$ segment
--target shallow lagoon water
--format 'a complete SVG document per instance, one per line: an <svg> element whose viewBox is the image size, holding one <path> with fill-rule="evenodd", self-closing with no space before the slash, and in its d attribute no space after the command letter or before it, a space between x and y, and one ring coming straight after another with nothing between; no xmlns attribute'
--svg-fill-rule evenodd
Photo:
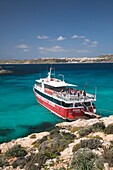
<svg viewBox="0 0 113 170"><path fill-rule="evenodd" d="M43 70L41 65L29 65L21 66L16 70L16 66L13 66L14 71L14 75L8 75L0 76L0 142L4 142L9 141L16 138L25 136L31 133L45 131L50 129L57 123L64 121L49 111L39 104L37 102L33 92L33 87L35 80L41 77L47 77L47 70L51 65L43 65ZM113 114L113 63L110 64L92 64L92 66L87 64L65 64L65 68L63 64L53 66L56 68L55 75L63 74L67 82L77 84L79 89L84 89L85 87L87 92L95 93L95 86L97 90L97 99L96 104L98 113L99 113L103 116L108 116ZM25 71L27 66L27 72Z"/></svg>

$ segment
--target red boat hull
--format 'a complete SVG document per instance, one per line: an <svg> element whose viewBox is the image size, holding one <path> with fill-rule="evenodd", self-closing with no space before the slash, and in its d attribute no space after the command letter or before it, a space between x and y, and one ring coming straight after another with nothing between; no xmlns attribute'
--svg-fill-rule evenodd
<svg viewBox="0 0 113 170"><path fill-rule="evenodd" d="M71 120L75 120L76 118L85 117L84 110L83 108L68 108L61 106L59 106L59 105L52 102L43 97L35 92L34 92L38 102L46 108L58 116L64 119Z"/></svg>

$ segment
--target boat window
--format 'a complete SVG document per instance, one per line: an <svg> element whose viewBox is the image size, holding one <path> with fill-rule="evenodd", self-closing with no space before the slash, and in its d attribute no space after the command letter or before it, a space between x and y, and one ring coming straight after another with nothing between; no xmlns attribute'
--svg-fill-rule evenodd
<svg viewBox="0 0 113 170"><path fill-rule="evenodd" d="M54 90L54 88L55 87L44 84L44 87L50 89L50 90Z"/></svg>
<svg viewBox="0 0 113 170"><path fill-rule="evenodd" d="M36 83L37 86L41 87L41 83Z"/></svg>
<svg viewBox="0 0 113 170"><path fill-rule="evenodd" d="M75 107L79 107L82 106L81 103L75 103Z"/></svg>
<svg viewBox="0 0 113 170"><path fill-rule="evenodd" d="M84 102L85 106L88 106L86 107L91 106L91 103L89 102Z"/></svg>
<svg viewBox="0 0 113 170"><path fill-rule="evenodd" d="M65 91L65 87L56 87L45 84L44 83L44 87L51 90L59 92Z"/></svg>
<svg viewBox="0 0 113 170"><path fill-rule="evenodd" d="M96 106L94 105L96 104L92 103L93 106Z"/></svg>
<svg viewBox="0 0 113 170"><path fill-rule="evenodd" d="M62 106L67 107L73 107L73 103L68 103L62 102Z"/></svg>

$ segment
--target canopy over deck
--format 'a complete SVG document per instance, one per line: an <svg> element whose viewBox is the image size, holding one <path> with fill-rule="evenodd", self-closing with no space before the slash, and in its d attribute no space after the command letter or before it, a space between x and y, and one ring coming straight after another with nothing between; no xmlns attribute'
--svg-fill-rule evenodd
<svg viewBox="0 0 113 170"><path fill-rule="evenodd" d="M54 80L49 81L44 79L38 79L40 80L36 80L36 82L41 83L43 82L44 84L54 87L72 87L70 86L74 87L77 87L77 85L67 83L64 81L57 81L56 79Z"/></svg>

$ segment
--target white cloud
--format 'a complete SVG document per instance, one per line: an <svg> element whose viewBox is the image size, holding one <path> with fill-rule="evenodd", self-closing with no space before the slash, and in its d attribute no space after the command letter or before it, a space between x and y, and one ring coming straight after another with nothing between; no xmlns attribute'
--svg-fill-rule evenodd
<svg viewBox="0 0 113 170"><path fill-rule="evenodd" d="M90 39L87 38L83 40L86 42L90 42Z"/></svg>
<svg viewBox="0 0 113 170"><path fill-rule="evenodd" d="M87 38L85 36L79 35L81 36L77 35L74 35L70 38L74 39L78 39L76 38L81 39Z"/></svg>
<svg viewBox="0 0 113 170"><path fill-rule="evenodd" d="M81 44L86 45L87 45L87 42L84 42Z"/></svg>
<svg viewBox="0 0 113 170"><path fill-rule="evenodd" d="M27 49L31 48L26 44L21 44L17 46L16 47L16 48Z"/></svg>
<svg viewBox="0 0 113 170"><path fill-rule="evenodd" d="M38 39L43 39L41 40L49 39L49 37L45 35L41 35L43 36L37 36Z"/></svg>
<svg viewBox="0 0 113 170"><path fill-rule="evenodd" d="M51 47L38 47L38 49L39 51L44 53L47 52L55 52L53 53L62 52L66 52L68 50L64 50L61 46L56 46L58 45Z"/></svg>
<svg viewBox="0 0 113 170"><path fill-rule="evenodd" d="M31 47L26 44L20 44L15 47L21 49L25 52L28 52L30 48Z"/></svg>
<svg viewBox="0 0 113 170"><path fill-rule="evenodd" d="M78 35L74 35L70 38L74 39L78 38Z"/></svg>
<svg viewBox="0 0 113 170"><path fill-rule="evenodd" d="M91 41L90 39L86 38L85 40L84 38L84 42L82 44L88 47L95 47L99 44L98 43L97 41Z"/></svg>
<svg viewBox="0 0 113 170"><path fill-rule="evenodd" d="M24 52L28 52L30 50L28 49L24 49Z"/></svg>
<svg viewBox="0 0 113 170"><path fill-rule="evenodd" d="M62 41L66 39L65 37L61 36L60 36L55 40L60 41Z"/></svg>
<svg viewBox="0 0 113 170"><path fill-rule="evenodd" d="M97 46L98 44L98 42L96 41L94 41L92 42L91 43L92 46Z"/></svg>

